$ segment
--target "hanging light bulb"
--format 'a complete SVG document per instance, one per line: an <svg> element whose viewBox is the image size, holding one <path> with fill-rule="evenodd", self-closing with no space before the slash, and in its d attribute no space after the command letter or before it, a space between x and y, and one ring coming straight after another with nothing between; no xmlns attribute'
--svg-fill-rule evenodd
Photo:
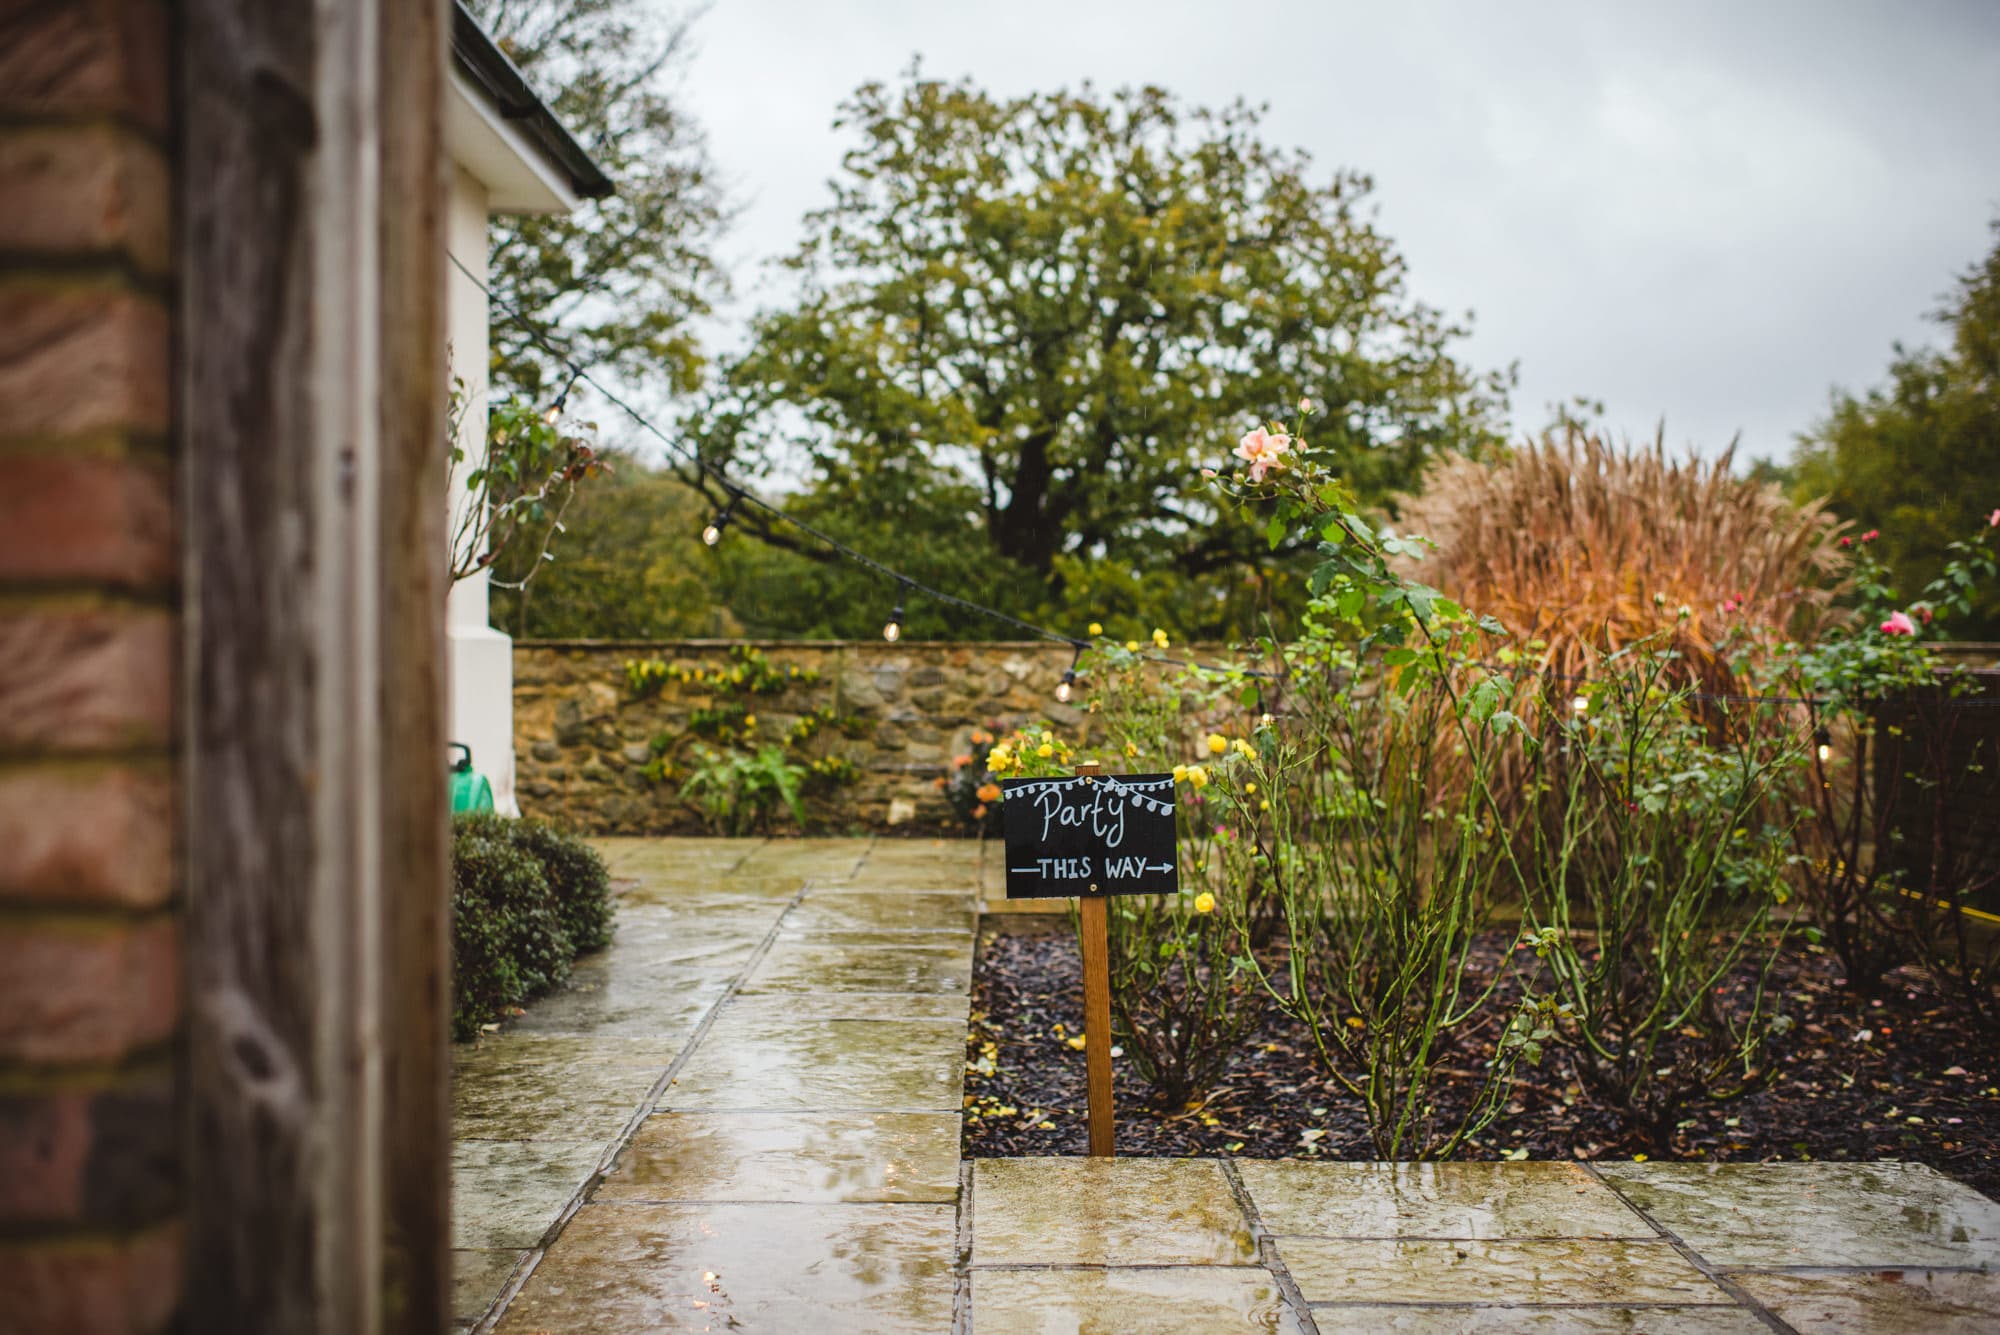
<svg viewBox="0 0 2000 1335"><path fill-rule="evenodd" d="M901 593L899 592L898 600L883 628L883 639L892 644L900 640L902 633L902 625L904 617L904 606ZM900 587L907 588L907 582Z"/></svg>
<svg viewBox="0 0 2000 1335"><path fill-rule="evenodd" d="M546 424L553 426L558 422L564 410L569 393L581 372L576 368L571 366L569 379L550 406L545 410L543 417Z"/></svg>
<svg viewBox="0 0 2000 1335"><path fill-rule="evenodd" d="M1068 704L1073 697L1077 676L1077 667L1082 653L1087 646L1087 642L1071 640L1073 654L1071 663L1065 670L1059 683L1054 692L1055 699L1060 703Z"/></svg>
<svg viewBox="0 0 2000 1335"><path fill-rule="evenodd" d="M1571 706L1574 712L1580 715L1587 712L1589 708L1589 701L1587 696L1579 694L1572 699Z"/></svg>
<svg viewBox="0 0 2000 1335"><path fill-rule="evenodd" d="M736 503L736 498L733 494L731 499L712 519L708 525L704 527L701 534L703 542L710 547L715 547L720 542L723 532L730 523Z"/></svg>
<svg viewBox="0 0 2000 1335"><path fill-rule="evenodd" d="M1816 751L1818 759L1822 762L1830 760L1832 752L1832 740L1830 732L1826 727L1817 728L1815 733Z"/></svg>

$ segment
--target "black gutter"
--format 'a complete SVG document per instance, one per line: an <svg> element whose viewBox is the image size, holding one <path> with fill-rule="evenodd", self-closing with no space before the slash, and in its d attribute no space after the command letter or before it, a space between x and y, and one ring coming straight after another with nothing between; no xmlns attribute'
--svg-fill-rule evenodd
<svg viewBox="0 0 2000 1335"><path fill-rule="evenodd" d="M544 155L567 176L572 191L581 198L601 198L614 193L615 186L533 90L510 58L500 49L461 0L454 0L452 54L456 66L487 95L504 119L515 122Z"/></svg>

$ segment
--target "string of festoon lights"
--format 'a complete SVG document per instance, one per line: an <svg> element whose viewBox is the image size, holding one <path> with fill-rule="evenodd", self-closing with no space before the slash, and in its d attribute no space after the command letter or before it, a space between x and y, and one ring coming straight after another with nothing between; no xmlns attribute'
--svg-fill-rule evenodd
<svg viewBox="0 0 2000 1335"><path fill-rule="evenodd" d="M453 254L447 254L453 265L533 342L562 365L567 379L542 416L552 426L561 419L576 385L587 385L675 456L721 488L727 498L700 530L703 543L717 548L741 508L753 508L813 539L834 555L869 570L895 586L894 602L881 634L887 643L899 643L903 637L907 603L918 595L1072 649L1072 658L1053 691L1054 699L1067 705L1074 697L1082 656L1096 641L1049 628L930 585L860 551L743 486L683 442L675 440L625 400L590 375L588 369L523 312L494 291ZM1129 648L1135 657L1155 664L1264 681L1283 675L1268 670L1218 664ZM1813 696L1769 696L1696 691L1687 693L1692 700L1732 704L1794 704L1816 708L1830 702ZM1814 736L1820 760L1830 757L1832 737L1826 726L1815 724ZM1580 716L1591 710L1590 696L1580 691L1571 699L1571 708ZM2000 707L2000 698L1958 699L1960 707ZM1539 673L1550 682L1588 683L1589 677ZM1478 664L1490 668L1528 674L1538 671L1526 665ZM1261 693L1254 712L1264 713Z"/></svg>

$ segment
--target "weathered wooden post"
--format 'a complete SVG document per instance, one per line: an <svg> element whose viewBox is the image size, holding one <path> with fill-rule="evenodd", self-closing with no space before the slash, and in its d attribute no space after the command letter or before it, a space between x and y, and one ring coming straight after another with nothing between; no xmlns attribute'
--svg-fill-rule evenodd
<svg viewBox="0 0 2000 1335"><path fill-rule="evenodd" d="M1089 1153L1093 1158L1114 1156L1114 1098L1111 1056L1108 938L1108 907L1104 893L1094 881L1080 898L1081 949L1083 972L1087 1072ZM1078 775L1089 781L1102 775L1101 764L1089 762L1079 765Z"/></svg>

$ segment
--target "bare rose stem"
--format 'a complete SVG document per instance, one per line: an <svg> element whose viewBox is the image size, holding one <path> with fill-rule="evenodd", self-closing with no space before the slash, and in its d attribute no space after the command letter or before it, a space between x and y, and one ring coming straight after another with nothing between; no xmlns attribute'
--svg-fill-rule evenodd
<svg viewBox="0 0 2000 1335"><path fill-rule="evenodd" d="M1111 1060L1111 1024L1109 984L1107 899L1093 882L1089 892L1079 897L1087 1069L1089 1156L1111 1158L1114 1154L1113 1082ZM1098 762L1085 762L1078 766L1078 776L1092 782L1103 773Z"/></svg>

